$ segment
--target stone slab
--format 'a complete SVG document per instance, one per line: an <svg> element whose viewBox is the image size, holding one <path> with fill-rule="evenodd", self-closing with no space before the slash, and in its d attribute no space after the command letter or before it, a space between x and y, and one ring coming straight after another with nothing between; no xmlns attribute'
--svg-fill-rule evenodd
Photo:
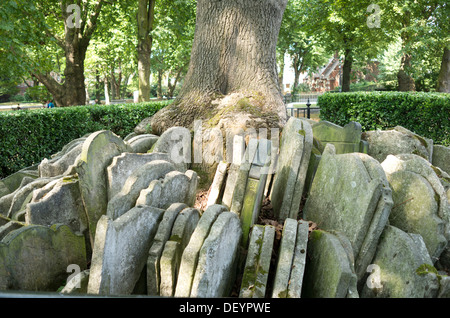
<svg viewBox="0 0 450 318"><path fill-rule="evenodd" d="M139 279L148 257L148 252L151 246L152 242L164 213L164 210L159 209L152 207L141 206L133 208L118 218L114 220L105 215L101 217L98 223L95 243L93 251L88 288L88 293L92 294L107 295L130 295Z"/></svg>

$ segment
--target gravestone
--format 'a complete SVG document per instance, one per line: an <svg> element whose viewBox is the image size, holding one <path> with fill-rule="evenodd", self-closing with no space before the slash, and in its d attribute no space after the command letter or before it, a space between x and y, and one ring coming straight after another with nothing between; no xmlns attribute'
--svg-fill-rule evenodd
<svg viewBox="0 0 450 318"><path fill-rule="evenodd" d="M10 232L0 243L0 290L54 291L65 282L68 276L66 270L69 265L74 264L78 265L82 271L86 268L86 254L85 241L84 237L73 233L68 226L58 224L51 227L36 225L25 226L17 230Z"/></svg>
<svg viewBox="0 0 450 318"><path fill-rule="evenodd" d="M361 297L396 298L413 298L436 297L438 290L437 276L431 273L423 274L419 274L421 265L432 266L432 261L428 253L423 240L421 236L417 234L409 234L393 226L388 225L383 232L378 245L376 254L372 262L372 266L373 270L362 290Z"/></svg>
<svg viewBox="0 0 450 318"><path fill-rule="evenodd" d="M186 128L182 127L171 127L164 132L158 139L149 152L160 152L167 153L171 162L179 164L184 164L187 170L191 163L192 149L192 140L190 131Z"/></svg>
<svg viewBox="0 0 450 318"><path fill-rule="evenodd" d="M185 204L181 203L174 203L165 211L162 219L159 225L151 247L149 251L147 262L147 295L156 296L160 294L160 259L166 243L169 240L173 225L179 213L189 207Z"/></svg>
<svg viewBox="0 0 450 318"><path fill-rule="evenodd" d="M92 134L84 141L80 159L76 167L78 175L82 198L88 218L91 241L91 245L93 246L97 223L101 216L106 214L108 200L106 170L114 157L124 152L130 152L129 146L125 144L121 138L109 131L99 131Z"/></svg>
<svg viewBox="0 0 450 318"><path fill-rule="evenodd" d="M239 298L265 298L266 294L268 280L275 235L275 227L268 225L264 226L260 225L254 225L251 233L248 251L245 264Z"/></svg>
<svg viewBox="0 0 450 318"><path fill-rule="evenodd" d="M5 196L12 193L18 189L22 184L24 178L35 179L39 177L38 170L31 167L20 170L0 180L0 199Z"/></svg>
<svg viewBox="0 0 450 318"><path fill-rule="evenodd" d="M40 189L34 190L32 200L26 207L26 211L25 220L27 224L32 224L50 226L54 224L64 224L70 227L73 232L82 233L89 241L87 216L81 198L78 178L74 177L64 177L51 182Z"/></svg>
<svg viewBox="0 0 450 318"><path fill-rule="evenodd" d="M362 279L366 269L374 255L378 239L388 220L391 209L393 205L391 191L384 172L381 166L376 160L365 154L361 153L335 154L334 145L328 143L325 148L303 210L303 219L320 224L320 228L326 231L336 231L341 232L348 237L352 245L358 279Z"/></svg>
<svg viewBox="0 0 450 318"><path fill-rule="evenodd" d="M384 161L389 154L394 155L407 153L419 155L429 161L432 159L433 145L433 141L429 139L420 136L400 126L396 126L395 128L387 130L383 130L367 131L363 133L361 138L369 143L369 149L368 154L380 162L380 163Z"/></svg>
<svg viewBox="0 0 450 318"><path fill-rule="evenodd" d="M301 294L306 257L309 227L308 222L301 220L297 222L296 220L289 218L285 220L282 235L273 287L272 294L272 298L300 298Z"/></svg>
<svg viewBox="0 0 450 318"><path fill-rule="evenodd" d="M362 128L360 123L354 122L352 121L343 127L327 121L321 121L318 123L314 123L312 127L314 138L317 138L324 147L329 143L331 143L335 146L336 154L340 154L356 152L367 153L367 142L361 139Z"/></svg>
<svg viewBox="0 0 450 318"><path fill-rule="evenodd" d="M437 261L444 250L450 237L450 207L445 190L430 163L425 159L419 156L412 154L402 154L397 156L389 155L382 164L392 189L394 204L389 220L390 224L406 232L420 234L424 240L433 263Z"/></svg>
<svg viewBox="0 0 450 318"><path fill-rule="evenodd" d="M444 171L448 174L450 174L450 147L448 147L441 145L433 145L433 149L432 162L433 165L438 167Z"/></svg>
<svg viewBox="0 0 450 318"><path fill-rule="evenodd" d="M223 194L223 190L227 174L228 166L229 168L229 163L223 162L223 161L218 164L215 175L213 181L209 190L208 196L207 207L216 204L218 204L220 198Z"/></svg>
<svg viewBox="0 0 450 318"><path fill-rule="evenodd" d="M167 173L163 179L154 180L150 182L148 188L142 190L136 202L137 205L145 205L152 206L164 209L168 208L173 203L184 203L191 207L195 203L197 186L197 173L189 169L185 174L178 171L171 171Z"/></svg>
<svg viewBox="0 0 450 318"><path fill-rule="evenodd" d="M197 265L192 285L190 297L204 298L223 297L230 296L231 289L235 279L239 248L242 235L241 225L238 217L235 213L229 212L222 212L213 224L210 231L201 248Z"/></svg>
<svg viewBox="0 0 450 318"><path fill-rule="evenodd" d="M175 291L175 297L188 297L190 296L192 284L197 266L200 251L203 245L203 244L209 233L212 225L221 213L227 211L226 206L214 204L207 208L202 215L192 235L188 244L182 254Z"/></svg>
<svg viewBox="0 0 450 318"><path fill-rule="evenodd" d="M133 153L147 153L152 147L155 144L159 137L155 135L151 134L141 134L143 135L138 135L134 136L128 140L127 141L131 148Z"/></svg>
<svg viewBox="0 0 450 318"><path fill-rule="evenodd" d="M340 238L332 233L321 230L315 230L311 232L308 242L308 254L306 264L302 297L309 298L343 298L358 297L354 293L356 290L356 275L351 261L352 257L347 254L352 251L344 247ZM349 242L343 244L350 244Z"/></svg>
<svg viewBox="0 0 450 318"><path fill-rule="evenodd" d="M183 251L188 244L191 237L200 219L200 214L198 210L193 208L185 208L177 217L173 226L170 238L166 243L160 259L160 270L161 274L160 293L161 296L173 296L176 288L177 278Z"/></svg>
<svg viewBox="0 0 450 318"><path fill-rule="evenodd" d="M133 172L135 170L141 166L151 161L158 160L163 160L168 161L168 155L165 153L150 153L146 154L130 153L123 153L113 158L111 164L107 167L106 174L107 172L108 194L108 201L110 200L121 191L127 179Z"/></svg>
<svg viewBox="0 0 450 318"><path fill-rule="evenodd" d="M50 160L44 158L39 165L38 169L39 171L40 177L52 177L59 176L65 174L70 174L76 163L77 158L81 153L83 145L83 142L79 142L78 144L67 152L58 157L54 158Z"/></svg>
<svg viewBox="0 0 450 318"><path fill-rule="evenodd" d="M283 129L280 145L280 152L277 163L277 167L273 182L270 198L274 209L275 216L282 221L288 218L292 218L296 219L299 211L301 199L303 192L305 180L312 148L313 138L312 128L308 122L297 118L291 117Z"/></svg>
<svg viewBox="0 0 450 318"><path fill-rule="evenodd" d="M110 200L107 205L107 215L113 219L117 218L129 210L136 205L136 202L139 197L141 191L147 188L153 180L156 180L163 177L168 173L175 170L174 164L163 160L153 160L135 169L127 179L121 191L113 197Z"/></svg>
<svg viewBox="0 0 450 318"><path fill-rule="evenodd" d="M98 222L93 251L88 288L88 293L92 294L109 295L127 295L131 294L138 280L147 261L148 253L159 224L164 214L164 210L145 206L139 206L133 208L121 216L114 220L104 214Z"/></svg>

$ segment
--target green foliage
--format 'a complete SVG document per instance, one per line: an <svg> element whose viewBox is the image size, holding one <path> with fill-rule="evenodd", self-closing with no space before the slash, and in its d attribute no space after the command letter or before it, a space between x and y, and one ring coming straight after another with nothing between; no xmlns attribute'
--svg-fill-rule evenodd
<svg viewBox="0 0 450 318"><path fill-rule="evenodd" d="M30 110L0 112L0 178L3 178L21 169L38 163L42 160L61 150L67 143L86 134L101 130L110 130L123 138L130 133L143 119L151 116L171 102L150 102L134 104L123 104L104 106L99 105Z"/></svg>
<svg viewBox="0 0 450 318"><path fill-rule="evenodd" d="M343 126L350 121L355 121L360 123L364 131L380 129L388 129L400 125L422 136L433 139L436 144L450 145L450 94L438 93L412 92L353 92L351 93L327 93L319 97L318 101L318 105L321 109L321 119L336 123Z"/></svg>

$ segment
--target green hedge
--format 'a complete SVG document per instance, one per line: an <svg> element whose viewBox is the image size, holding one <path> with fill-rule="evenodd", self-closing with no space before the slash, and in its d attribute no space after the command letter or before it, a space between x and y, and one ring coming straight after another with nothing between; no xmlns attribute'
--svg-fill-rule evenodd
<svg viewBox="0 0 450 318"><path fill-rule="evenodd" d="M352 93L327 93L319 97L318 102L320 109L320 118L337 124L342 126L351 121L359 122L362 126L363 131L391 128L397 126L402 126L412 131L421 136L433 139L434 143L450 146L450 94L442 93L404 92L354 92Z"/></svg>
<svg viewBox="0 0 450 318"><path fill-rule="evenodd" d="M134 104L120 104L104 106L98 105L82 106L47 109L25 110L0 112L0 179L5 177L19 170L33 165L59 151L69 142L86 134L101 130L110 130L123 138L130 133L145 118L151 116L171 102L150 102Z"/></svg>

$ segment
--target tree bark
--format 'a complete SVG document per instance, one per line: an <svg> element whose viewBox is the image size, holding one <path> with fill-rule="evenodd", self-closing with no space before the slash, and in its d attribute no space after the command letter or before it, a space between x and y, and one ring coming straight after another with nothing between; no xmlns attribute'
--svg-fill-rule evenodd
<svg viewBox="0 0 450 318"><path fill-rule="evenodd" d="M288 0L265 0L261 1L247 0L224 0L220 1L201 0L197 1L197 16L194 40L189 68L181 92L174 103L155 114L150 122L152 131L158 134L173 126L191 127L195 119L210 119L210 125L222 126L227 113L247 113L249 117L241 116L233 118L241 119L247 118L244 124L248 126L257 121L264 121L266 126L277 126L284 125L287 116L279 85L276 61L276 47L283 14Z"/></svg>
<svg viewBox="0 0 450 318"><path fill-rule="evenodd" d="M150 85L150 73L151 75L150 66L150 59L152 47L152 40L151 32L153 27L155 0L139 0L137 17L138 33L138 43L137 47L138 63L139 93L139 102L149 101L151 88Z"/></svg>
<svg viewBox="0 0 450 318"><path fill-rule="evenodd" d="M444 51L438 79L436 91L439 92L446 93L450 93L450 47L446 46L444 49Z"/></svg>
<svg viewBox="0 0 450 318"><path fill-rule="evenodd" d="M353 61L353 58L352 53L350 49L346 49L343 67L342 80L342 92L350 92L351 77L351 73Z"/></svg>

